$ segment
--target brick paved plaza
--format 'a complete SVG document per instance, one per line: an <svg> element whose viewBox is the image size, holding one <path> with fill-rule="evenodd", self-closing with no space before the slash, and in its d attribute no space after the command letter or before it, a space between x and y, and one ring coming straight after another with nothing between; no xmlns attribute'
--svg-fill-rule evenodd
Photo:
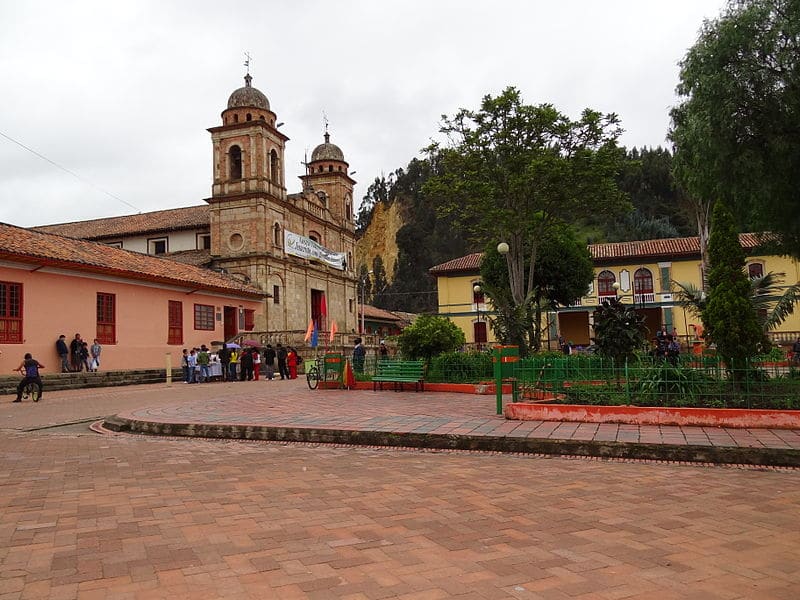
<svg viewBox="0 0 800 600"><path fill-rule="evenodd" d="M345 415L355 408L338 392L306 392L298 382L251 383L201 386L154 386L48 393L40 404L0 404L0 600L23 598L201 598L496 599L505 598L556 599L795 599L800 584L800 470L744 468L458 452L147 437L93 434L79 426L39 428L153 406L209 404L212 398L242 398L266 412L310 411L315 399L320 406L318 420L337 402ZM423 395L386 393L366 399L383 405L383 412L414 418L432 406L422 402L415 413L407 405ZM465 396L447 399L468 417L492 419L481 404L494 399Z"/></svg>

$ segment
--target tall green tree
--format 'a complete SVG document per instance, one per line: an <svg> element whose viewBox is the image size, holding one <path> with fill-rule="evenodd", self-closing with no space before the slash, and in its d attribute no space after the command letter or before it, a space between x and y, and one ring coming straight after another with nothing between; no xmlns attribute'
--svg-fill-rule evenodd
<svg viewBox="0 0 800 600"><path fill-rule="evenodd" d="M428 192L443 199L443 213L460 216L466 230L482 242L506 242L510 248L506 257L511 296L515 307L522 307L532 299L541 242L552 228L594 215L612 215L630 209L629 204L615 182L625 152L616 144L621 131L617 116L586 109L578 120L571 120L550 104L526 105L517 89L510 87L497 97L485 96L478 110L462 109L451 118L444 116L441 131L452 143L446 147L432 145L428 151L437 161L441 173L429 180L425 187Z"/></svg>
<svg viewBox="0 0 800 600"><path fill-rule="evenodd" d="M539 251L539 266L535 273L535 284L528 303L521 305L525 310L516 310L511 297L507 269L503 257L497 252L496 245L490 243L484 253L481 265L482 286L497 310L497 316L490 321L496 337L504 343L518 344L520 339L529 338L531 349L538 350L542 345L542 314L571 304L585 295L594 275L592 259L586 245L578 241L572 229L566 226L561 226L548 232L542 241Z"/></svg>
<svg viewBox="0 0 800 600"><path fill-rule="evenodd" d="M709 243L710 270L708 276L709 291L707 303L702 313L702 319L706 329L706 337L716 344L717 351L735 375L742 374L747 365L747 359L755 355L763 338L762 328L751 304L751 284L745 272L745 254L740 244L737 230L731 213L722 202L716 202L712 217L712 228Z"/></svg>
<svg viewBox="0 0 800 600"><path fill-rule="evenodd" d="M673 172L673 159L670 150L660 147L652 148L633 148L628 150L617 180L621 190L628 195L635 210L624 225L629 231L627 240L652 239L656 236L661 237L678 237L695 235L696 230L691 215L687 213L684 200L685 193L675 179ZM610 237L610 241L616 241Z"/></svg>
<svg viewBox="0 0 800 600"><path fill-rule="evenodd" d="M730 0L719 18L704 23L698 39L681 63L680 80L677 90L684 100L672 110L671 139L675 146L675 173L694 200L699 221L708 216L709 208L716 200L723 200L734 212L740 225L747 224L779 234L783 252L800 257L800 195L800 90L800 0Z"/></svg>

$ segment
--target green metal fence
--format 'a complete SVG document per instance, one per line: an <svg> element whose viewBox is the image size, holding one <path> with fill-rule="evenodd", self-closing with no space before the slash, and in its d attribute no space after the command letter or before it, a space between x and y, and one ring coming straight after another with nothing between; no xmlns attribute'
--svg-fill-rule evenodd
<svg viewBox="0 0 800 600"><path fill-rule="evenodd" d="M766 357L753 359L744 370L730 371L717 356L683 356L670 361L648 357L616 364L612 361L598 356L576 356L554 357L527 357L517 364L514 375L517 382L516 399L522 401L550 396L551 401L578 404L661 406L800 409L800 369L785 361L771 362Z"/></svg>

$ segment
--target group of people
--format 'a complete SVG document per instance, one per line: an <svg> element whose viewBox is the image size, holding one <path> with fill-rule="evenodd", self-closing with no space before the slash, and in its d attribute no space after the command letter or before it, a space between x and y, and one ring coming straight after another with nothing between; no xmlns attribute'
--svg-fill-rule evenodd
<svg viewBox="0 0 800 600"><path fill-rule="evenodd" d="M655 347L653 351L654 356L662 360L666 360L675 365L677 364L680 353L680 344L677 329L673 328L672 333L668 333L666 326L662 326L660 330L656 333L655 343Z"/></svg>
<svg viewBox="0 0 800 600"><path fill-rule="evenodd" d="M295 348L278 343L274 349L271 344L267 344L261 349L253 347L242 348L237 345L225 345L213 356L204 344L200 348L184 349L181 364L183 370L185 383L203 383L211 380L211 364L219 361L221 381L258 381L262 372L269 381L279 376L281 380L297 378L298 365L304 361Z"/></svg>
<svg viewBox="0 0 800 600"><path fill-rule="evenodd" d="M96 338L90 346L87 341L82 339L80 334L77 332L67 346L65 335L61 334L56 341L56 350L61 360L61 372L80 372L85 369L88 372L95 372L99 370L102 347Z"/></svg>

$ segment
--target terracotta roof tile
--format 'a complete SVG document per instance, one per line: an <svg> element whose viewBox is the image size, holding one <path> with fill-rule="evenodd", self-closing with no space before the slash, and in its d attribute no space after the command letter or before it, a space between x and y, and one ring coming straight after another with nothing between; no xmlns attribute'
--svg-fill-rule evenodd
<svg viewBox="0 0 800 600"><path fill-rule="evenodd" d="M685 237L610 243L590 244L588 247L593 260L600 263L617 260L649 258L660 258L699 257L699 237ZM483 253L472 253L429 268L429 273L436 275L479 272ZM754 249L760 245L759 234L749 233L739 234L740 243L746 251Z"/></svg>
<svg viewBox="0 0 800 600"><path fill-rule="evenodd" d="M252 297L264 295L260 290L237 281L231 277L208 269L176 262L172 260L111 247L101 243L54 235L0 223L0 258L10 260L80 270L160 283L185 286Z"/></svg>
<svg viewBox="0 0 800 600"><path fill-rule="evenodd" d="M476 272L480 270L480 264L484 253L478 252L454 259L438 265L433 266L429 269L429 273L433 275L462 272Z"/></svg>
<svg viewBox="0 0 800 600"><path fill-rule="evenodd" d="M174 231L186 229L205 228L209 227L209 205L200 205L188 207L91 220L41 226L30 228L36 231L81 239L104 239L120 237L127 235Z"/></svg>
<svg viewBox="0 0 800 600"><path fill-rule="evenodd" d="M629 258L670 258L700 256L699 237L684 237L623 242L594 244L588 245L592 257L595 261L622 260ZM759 245L758 235L751 233L739 234L740 243L745 250L751 250Z"/></svg>
<svg viewBox="0 0 800 600"><path fill-rule="evenodd" d="M205 267L211 263L211 259L210 250L204 250L189 250L170 252L160 255L163 259L164 258L185 264L201 267Z"/></svg>
<svg viewBox="0 0 800 600"><path fill-rule="evenodd" d="M365 319L366 318L378 319L388 321L403 321L404 318L386 310L375 307L371 305L365 305L362 307Z"/></svg>

